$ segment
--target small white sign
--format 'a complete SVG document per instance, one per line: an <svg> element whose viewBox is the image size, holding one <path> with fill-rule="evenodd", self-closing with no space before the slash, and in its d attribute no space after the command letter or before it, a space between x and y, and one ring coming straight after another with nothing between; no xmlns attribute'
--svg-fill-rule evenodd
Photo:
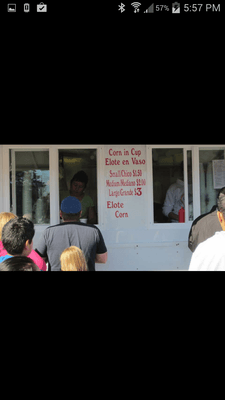
<svg viewBox="0 0 225 400"><path fill-rule="evenodd" d="M214 189L220 189L225 186L225 160L213 160L213 175Z"/></svg>

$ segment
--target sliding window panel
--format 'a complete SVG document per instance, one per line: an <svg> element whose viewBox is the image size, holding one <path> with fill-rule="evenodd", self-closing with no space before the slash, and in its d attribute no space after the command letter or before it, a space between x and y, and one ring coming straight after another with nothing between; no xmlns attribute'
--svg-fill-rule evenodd
<svg viewBox="0 0 225 400"><path fill-rule="evenodd" d="M225 147L211 147L203 148L203 147L199 149L199 169L200 191L200 200L201 214L204 214L214 210L217 206L217 196L221 188L225 187Z"/></svg>
<svg viewBox="0 0 225 400"><path fill-rule="evenodd" d="M24 216L31 220L35 224L50 224L50 189L49 180L50 179L49 172L49 151L41 150L36 151L30 150L22 151L24 150L10 150L10 211L19 216Z"/></svg>

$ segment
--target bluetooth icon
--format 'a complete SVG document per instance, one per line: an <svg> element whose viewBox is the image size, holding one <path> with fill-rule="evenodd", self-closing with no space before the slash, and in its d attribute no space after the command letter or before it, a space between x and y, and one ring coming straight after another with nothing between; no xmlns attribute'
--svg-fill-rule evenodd
<svg viewBox="0 0 225 400"><path fill-rule="evenodd" d="M118 5L119 9L117 10L122 12L121 13L124 11L125 11L125 6L122 2L121 5Z"/></svg>

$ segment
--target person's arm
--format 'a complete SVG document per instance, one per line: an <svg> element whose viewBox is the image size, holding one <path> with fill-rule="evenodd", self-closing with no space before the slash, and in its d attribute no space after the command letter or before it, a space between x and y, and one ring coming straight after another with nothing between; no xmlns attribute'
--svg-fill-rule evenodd
<svg viewBox="0 0 225 400"><path fill-rule="evenodd" d="M98 254L96 254L95 262L97 263L101 263L105 264L107 261L108 255L107 251L106 253Z"/></svg>
<svg viewBox="0 0 225 400"><path fill-rule="evenodd" d="M47 256L43 256L38 250L37 247L34 251L41 257L45 264L46 263L48 262L48 257Z"/></svg>
<svg viewBox="0 0 225 400"><path fill-rule="evenodd" d="M45 263L48 262L47 253L47 248L45 238L45 230L40 237L39 241L38 242L37 247L35 249L36 253L43 259Z"/></svg>
<svg viewBox="0 0 225 400"><path fill-rule="evenodd" d="M108 254L107 250L102 234L100 230L96 227L96 232L98 237L97 242L96 254L95 258L95 262L97 263L101 263L105 264L107 262Z"/></svg>
<svg viewBox="0 0 225 400"><path fill-rule="evenodd" d="M172 191L170 187L167 191L165 200L163 206L162 211L165 216L169 218L173 218L168 215L171 214L177 215L172 212L172 211L174 207L175 198L173 190ZM173 219L175 219L174 217Z"/></svg>
<svg viewBox="0 0 225 400"><path fill-rule="evenodd" d="M168 218L170 219L174 219L178 221L179 221L179 216L173 212L171 212L168 214Z"/></svg>
<svg viewBox="0 0 225 400"><path fill-rule="evenodd" d="M91 207L89 207L88 210L88 221L86 221L90 224L96 224L97 220L96 222L96 216L95 207L93 206Z"/></svg>
<svg viewBox="0 0 225 400"><path fill-rule="evenodd" d="M193 239L193 230L192 232L193 228L193 222L189 233L188 241L188 245L189 249L193 252L194 251L193 246L194 248L193 244L194 240Z"/></svg>

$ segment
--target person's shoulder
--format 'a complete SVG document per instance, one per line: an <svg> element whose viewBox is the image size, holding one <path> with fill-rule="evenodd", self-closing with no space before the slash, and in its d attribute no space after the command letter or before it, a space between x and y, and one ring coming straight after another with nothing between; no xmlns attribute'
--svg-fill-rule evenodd
<svg viewBox="0 0 225 400"><path fill-rule="evenodd" d="M225 251L225 231L219 231L221 232L216 232L213 237L214 237L214 240L220 244L223 245Z"/></svg>
<svg viewBox="0 0 225 400"><path fill-rule="evenodd" d="M83 199L91 199L90 195L86 194L85 193Z"/></svg>
<svg viewBox="0 0 225 400"><path fill-rule="evenodd" d="M207 221L211 221L213 219L217 219L217 211L212 211L214 212L209 212L201 215L196 218L193 222L192 224L193 226L197 224L199 225L204 224L202 225L206 224Z"/></svg>
<svg viewBox="0 0 225 400"><path fill-rule="evenodd" d="M42 238L46 239L50 237L56 232L58 233L61 226L62 228L63 224L57 224L55 225L51 225L47 227L46 228L42 233Z"/></svg>
<svg viewBox="0 0 225 400"><path fill-rule="evenodd" d="M179 186L175 183L174 183L170 185L168 189L170 191L175 191L178 187Z"/></svg>
<svg viewBox="0 0 225 400"><path fill-rule="evenodd" d="M4 261L9 258L12 258L13 256L7 254L5 255L0 257L0 263Z"/></svg>
<svg viewBox="0 0 225 400"><path fill-rule="evenodd" d="M90 224L86 224L81 222L77 224L77 229L81 231L83 231L84 234L87 235L98 237L101 237L102 235L100 230L96 225Z"/></svg>
<svg viewBox="0 0 225 400"><path fill-rule="evenodd" d="M47 227L46 228L44 231L45 232L49 232L51 230L57 229L57 228L62 226L64 224L57 224L55 225L51 225Z"/></svg>
<svg viewBox="0 0 225 400"><path fill-rule="evenodd" d="M93 201L92 198L87 194L85 194L82 200L83 203L87 203L87 204L91 203L92 205Z"/></svg>
<svg viewBox="0 0 225 400"><path fill-rule="evenodd" d="M213 251L215 251L216 248L221 248L225 253L225 232L223 231L219 232L215 232L215 234L199 244L196 249L196 250L200 251L204 251L205 253Z"/></svg>
<svg viewBox="0 0 225 400"><path fill-rule="evenodd" d="M45 263L41 256L33 249L32 250L30 254L29 253L29 258L31 258L37 265L37 261L39 264L43 264L44 265Z"/></svg>
<svg viewBox="0 0 225 400"><path fill-rule="evenodd" d="M79 222L78 224L77 222L78 229L81 228L83 228L90 232L100 231L98 227L96 225L84 223L83 222Z"/></svg>

